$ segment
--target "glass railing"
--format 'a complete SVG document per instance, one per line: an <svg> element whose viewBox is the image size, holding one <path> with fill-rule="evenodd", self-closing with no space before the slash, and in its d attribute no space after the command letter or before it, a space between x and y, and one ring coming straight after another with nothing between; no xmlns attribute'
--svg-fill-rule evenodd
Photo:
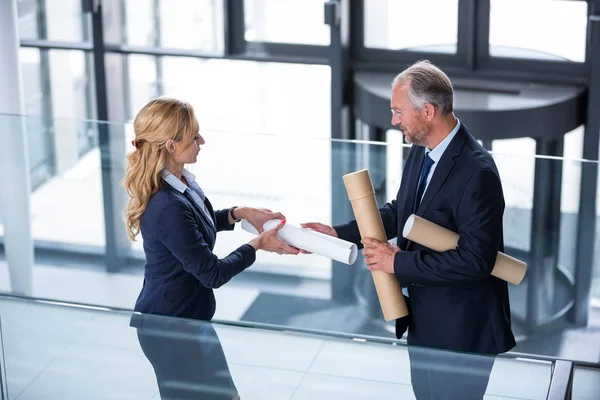
<svg viewBox="0 0 600 400"><path fill-rule="evenodd" d="M52 136L42 143L33 140L28 143L31 158L37 164L28 166L37 179L30 196L32 234L37 252L30 296L131 309L141 288L144 258L141 237L134 244L127 240L121 217L126 198L122 185L126 153L132 150L132 125L92 121L46 120L40 118L0 115L0 128L14 127L17 119L31 138L42 126L52 125ZM332 224L345 222L353 218L341 175L364 168L369 169L380 205L394 198L400 185L403 164L409 148L390 133L387 143L377 142L332 140L293 130L276 133L228 132L202 128L206 140L197 163L189 166L216 209L244 205L282 211L291 223L314 221ZM582 264L578 256L582 249L599 249L598 222L595 235L581 235L580 224L594 223L594 218L582 219L580 215L580 194L590 189L597 189L597 182L581 181L582 170L597 167L597 162L556 157L536 157L498 152L493 154L502 179L506 206L504 218L504 239L507 253L528 262L528 275L519 286L510 285L513 327L519 343L527 343L533 333L552 326L578 309L589 305L587 294L600 299L600 264L596 250L595 261ZM260 252L254 265L217 292L217 319L393 337L393 326L383 322L370 272L365 268L361 256L353 266L337 265L330 260L316 255L282 256ZM220 233L214 250L221 258L253 237L238 227L232 232ZM0 275L0 289L9 292L8 273ZM0 224L0 236L19 227L7 227ZM345 293L344 299L336 299L336 291ZM350 315L360 315L359 324Z"/></svg>
<svg viewBox="0 0 600 400"><path fill-rule="evenodd" d="M235 399L237 395L242 399L414 399L419 368L425 368L431 376L452 377L470 382L484 378L486 399L567 399L569 383L573 380L576 399L586 399L598 383L599 369L560 360L544 359L518 354L510 354L492 357L406 346L384 339L253 324L193 321L51 302L34 301L0 296L1 335L4 355L1 366L9 399L173 399ZM476 367L484 364L491 366L489 374ZM433 391L444 382L430 382Z"/></svg>

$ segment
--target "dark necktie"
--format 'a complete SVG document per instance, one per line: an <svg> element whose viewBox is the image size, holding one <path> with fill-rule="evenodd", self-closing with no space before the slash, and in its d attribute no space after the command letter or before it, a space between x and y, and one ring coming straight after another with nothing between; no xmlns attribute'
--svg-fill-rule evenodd
<svg viewBox="0 0 600 400"><path fill-rule="evenodd" d="M424 159L422 166L415 199L413 207L413 213L416 213L420 204L422 197L426 187L427 182L427 178L432 165L434 164L434 161L430 158L428 153L426 153Z"/></svg>

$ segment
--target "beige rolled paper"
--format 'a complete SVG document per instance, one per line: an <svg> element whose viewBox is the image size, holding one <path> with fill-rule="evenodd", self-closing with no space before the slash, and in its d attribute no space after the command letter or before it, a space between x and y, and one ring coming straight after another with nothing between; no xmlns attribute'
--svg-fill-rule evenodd
<svg viewBox="0 0 600 400"><path fill-rule="evenodd" d="M362 238L370 237L378 240L382 242L387 242L387 237L383 225L376 201L372 182L368 170L360 170L343 176L344 183L348 194L359 229ZM408 315L407 307L402 294L401 287L395 275L380 271L372 271L372 275L383 314L386 321L390 321Z"/></svg>
<svg viewBox="0 0 600 400"><path fill-rule="evenodd" d="M403 229L403 237L428 248L438 252L442 252L456 248L459 238L459 234L413 214L407 220ZM526 272L526 263L498 251L498 253L495 264L491 274L496 277L516 285L520 284L524 277Z"/></svg>

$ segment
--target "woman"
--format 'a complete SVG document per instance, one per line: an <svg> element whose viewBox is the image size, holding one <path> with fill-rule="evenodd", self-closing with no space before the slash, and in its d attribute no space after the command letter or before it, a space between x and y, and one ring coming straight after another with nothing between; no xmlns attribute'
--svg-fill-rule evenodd
<svg viewBox="0 0 600 400"><path fill-rule="evenodd" d="M297 250L278 239L277 232L286 223L283 214L246 207L236 207L215 211L190 172L184 170L184 165L196 162L200 147L206 143L199 132L198 123L191 106L182 100L160 98L151 101L141 109L134 121L135 138L132 142L136 149L127 156L128 165L124 185L130 197L125 214L129 237L134 241L138 233L142 235L146 260L143 286L135 305L136 312L211 321L215 311L215 300L213 289L223 285L254 263L256 251L262 250L284 254L299 254ZM130 325L137 327L141 346L154 367L163 398L172 397L159 372L182 359L175 352L167 351L169 347L178 346L176 342L149 339L147 333L133 318ZM213 252L217 231L234 229L234 223L246 218L261 234L220 260ZM282 219L281 225L264 233L261 226L270 219ZM196 383L193 378L181 376L182 387L201 383L202 374L198 373ZM202 370L201 357L190 357L198 363L196 371ZM200 343L197 352L206 351ZM190 348L190 354L197 354ZM214 361L214 365L223 363Z"/></svg>
<svg viewBox="0 0 600 400"><path fill-rule="evenodd" d="M138 233L142 234L146 259L144 284L135 306L135 311L147 313L206 320L211 320L215 311L215 301L213 290L228 282L231 278L250 266L255 260L256 251L263 250L285 254L298 254L297 250L280 241L276 234L286 221L282 214L246 207L234 207L214 212L212 206L196 182L194 175L184 169L184 164L195 163L201 147L205 142L199 132L198 124L192 108L188 103L176 99L160 98L151 101L141 109L134 121L135 140L131 143L137 148L127 156L128 165L125 180L125 187L130 197L126 211L126 221L129 237L134 240ZM235 222L247 219L258 231L262 233L221 260L213 252L217 231L233 230ZM270 219L282 219L282 223L275 229L263 233L262 224Z"/></svg>

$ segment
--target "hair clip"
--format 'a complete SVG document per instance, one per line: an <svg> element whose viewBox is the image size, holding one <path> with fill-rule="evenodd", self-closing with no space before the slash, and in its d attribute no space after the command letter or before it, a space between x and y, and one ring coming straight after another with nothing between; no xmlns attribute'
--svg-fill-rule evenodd
<svg viewBox="0 0 600 400"><path fill-rule="evenodd" d="M143 141L139 139L137 140L135 139L131 141L132 146L133 146L137 149L141 148Z"/></svg>

